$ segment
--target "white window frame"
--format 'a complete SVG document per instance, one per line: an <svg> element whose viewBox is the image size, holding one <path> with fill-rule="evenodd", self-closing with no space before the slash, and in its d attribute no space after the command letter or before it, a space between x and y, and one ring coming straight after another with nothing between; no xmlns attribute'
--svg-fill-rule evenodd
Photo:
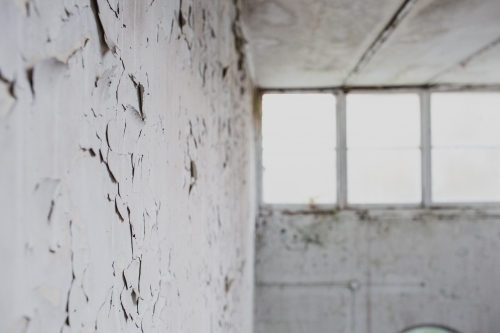
<svg viewBox="0 0 500 333"><path fill-rule="evenodd" d="M478 87L462 86L437 86L428 88L424 87L382 88L319 89L287 89L279 90L265 89L257 91L254 104L256 119L256 176L257 184L256 188L257 200L261 209L274 209L286 211L290 213L325 212L348 209L367 209L378 208L383 209L406 208L414 209L419 208L450 208L454 207L465 208L477 208L500 207L500 202L490 202L436 203L432 202L432 188L431 125L431 94L439 92L491 92L500 93L500 87L495 86L491 87L485 86ZM305 204L274 204L264 203L262 194L263 186L262 141L262 96L269 93L330 93L336 97L336 126L337 136L336 141L337 165L336 169L337 179L337 202L333 204L319 204L313 207ZM347 199L348 187L347 180L346 101L346 94L379 94L414 93L420 95L421 119L421 145L422 199L420 204L348 204Z"/></svg>

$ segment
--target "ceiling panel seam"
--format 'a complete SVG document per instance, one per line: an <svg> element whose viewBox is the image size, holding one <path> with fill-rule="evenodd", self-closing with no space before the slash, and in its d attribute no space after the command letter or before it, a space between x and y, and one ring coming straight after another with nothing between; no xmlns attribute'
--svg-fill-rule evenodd
<svg viewBox="0 0 500 333"><path fill-rule="evenodd" d="M368 63L382 46L388 39L414 6L418 0L405 0L398 9L373 42L364 53L354 68L351 70L343 81L344 86L348 85L351 78L359 73Z"/></svg>
<svg viewBox="0 0 500 333"><path fill-rule="evenodd" d="M499 45L500 45L500 38L497 39L476 51L471 54L464 59L453 65L445 69L439 73L433 76L425 82L428 84L432 84L438 81L439 78L448 73L459 67L465 68L471 61L480 56L486 53L490 50Z"/></svg>

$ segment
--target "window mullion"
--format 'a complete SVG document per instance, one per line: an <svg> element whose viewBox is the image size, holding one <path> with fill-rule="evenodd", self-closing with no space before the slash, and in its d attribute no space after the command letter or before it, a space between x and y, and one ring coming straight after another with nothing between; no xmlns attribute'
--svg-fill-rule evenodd
<svg viewBox="0 0 500 333"><path fill-rule="evenodd" d="M262 105L263 93L260 91L256 91L254 98L254 114L256 123L255 124L255 153L256 173L255 177L256 181L256 198L258 206L262 208L263 202L263 160L262 137Z"/></svg>
<svg viewBox="0 0 500 333"><path fill-rule="evenodd" d="M422 161L422 201L423 207L430 207L432 204L432 185L431 162L431 124L430 101L430 94L429 90L422 90L420 95L421 99L421 139Z"/></svg>
<svg viewBox="0 0 500 333"><path fill-rule="evenodd" d="M346 98L345 93L341 91L337 95L336 117L337 129L337 201L339 209L345 209L347 206L347 158L346 135Z"/></svg>

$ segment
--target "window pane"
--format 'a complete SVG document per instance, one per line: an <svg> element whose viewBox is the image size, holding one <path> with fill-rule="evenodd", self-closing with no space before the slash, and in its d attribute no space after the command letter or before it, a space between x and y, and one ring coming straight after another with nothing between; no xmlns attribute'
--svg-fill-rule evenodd
<svg viewBox="0 0 500 333"><path fill-rule="evenodd" d="M347 142L348 148L369 147L420 147L420 103L418 94L354 94L346 96L347 110Z"/></svg>
<svg viewBox="0 0 500 333"><path fill-rule="evenodd" d="M489 149L434 149L432 154L433 174L433 197L435 202L485 202L500 201L500 149Z"/></svg>
<svg viewBox="0 0 500 333"><path fill-rule="evenodd" d="M485 202L500 201L500 93L436 93L431 96L432 158L432 194L434 202Z"/></svg>
<svg viewBox="0 0 500 333"><path fill-rule="evenodd" d="M437 93L432 95L431 101L432 129L432 143L434 147L441 147L492 146L500 146L500 94L496 93Z"/></svg>
<svg viewBox="0 0 500 333"><path fill-rule="evenodd" d="M331 94L265 94L263 98L262 113L263 177L263 199L265 203L297 203L301 204L318 203L336 203L336 120L335 109L336 105L335 96Z"/></svg>
<svg viewBox="0 0 500 333"><path fill-rule="evenodd" d="M421 164L420 166L421 154L420 149L389 149L385 150L348 150L348 202L353 203L419 203L421 200Z"/></svg>
<svg viewBox="0 0 500 333"><path fill-rule="evenodd" d="M366 203L417 203L421 202L420 104L419 96L415 94L355 94L347 96L347 151L348 202L357 204Z"/></svg>

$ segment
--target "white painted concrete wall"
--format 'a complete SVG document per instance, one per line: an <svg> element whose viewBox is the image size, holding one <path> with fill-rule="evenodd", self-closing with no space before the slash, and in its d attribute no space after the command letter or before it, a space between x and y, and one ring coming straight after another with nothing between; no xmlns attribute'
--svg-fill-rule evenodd
<svg viewBox="0 0 500 333"><path fill-rule="evenodd" d="M466 333L494 333L500 331L500 262L498 254L500 250L500 210L469 210L452 209L448 210L393 210L343 211L338 213L308 214L297 212L262 211L257 228L256 259L256 333L332 332L337 333L396 333L408 326L423 323L445 324Z"/></svg>
<svg viewBox="0 0 500 333"><path fill-rule="evenodd" d="M250 332L252 328L254 226L252 101L251 86L246 74L237 0L203 0L0 0L0 217L2 228L0 243L0 332Z"/></svg>

